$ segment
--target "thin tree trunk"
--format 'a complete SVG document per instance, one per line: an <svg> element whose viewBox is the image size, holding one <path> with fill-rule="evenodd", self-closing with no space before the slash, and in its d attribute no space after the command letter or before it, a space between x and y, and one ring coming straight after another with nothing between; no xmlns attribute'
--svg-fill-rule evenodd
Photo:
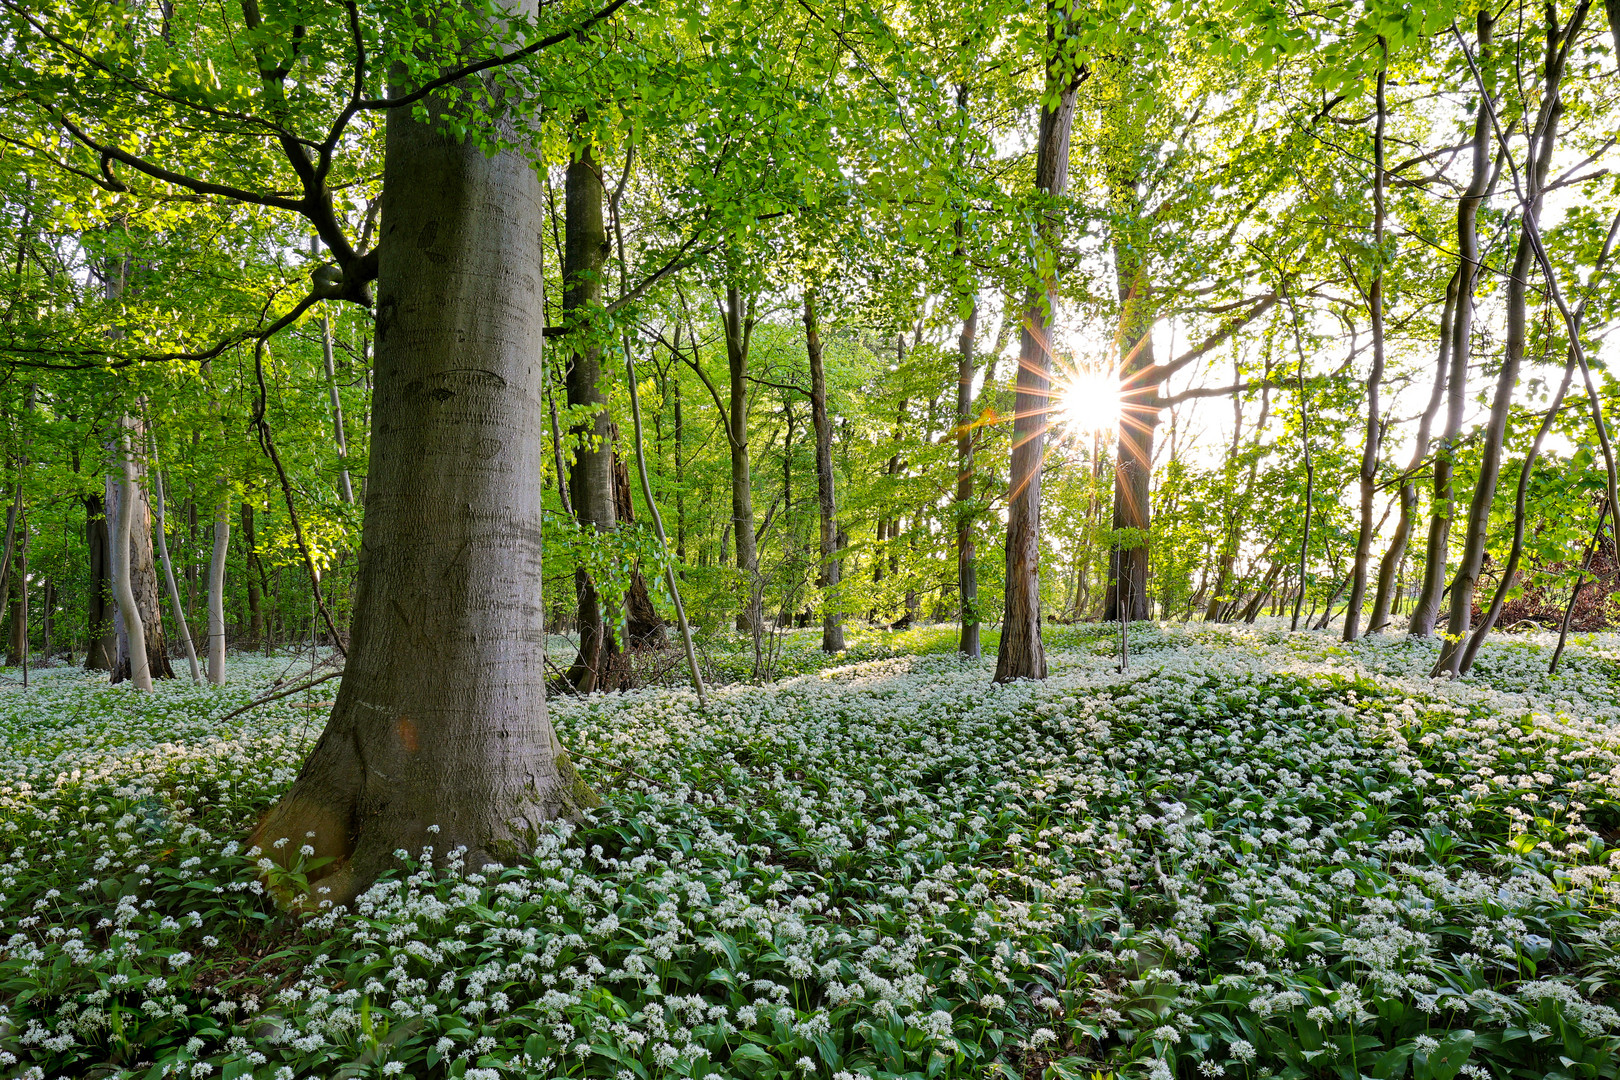
<svg viewBox="0 0 1620 1080"><path fill-rule="evenodd" d="M155 537L164 572L167 589L193 682L200 684L202 679L184 608L182 604L167 544L165 524L165 498L161 472L154 456L151 472L153 480L153 492L156 522Z"/></svg>
<svg viewBox="0 0 1620 1080"><path fill-rule="evenodd" d="M658 613L652 601L645 577L638 566L632 570L630 587L625 597L625 634L627 647L660 650L669 646L664 621ZM634 509L627 468L622 458L615 453L613 460L615 495L615 515L619 525L634 524Z"/></svg>
<svg viewBox="0 0 1620 1080"><path fill-rule="evenodd" d="M1374 603L1366 633L1381 633L1392 621L1398 607L1397 573L1404 564L1413 527L1418 494L1416 482L1411 479L1428 455L1433 421L1443 398L1449 368L1452 342L1451 327L1458 299L1459 272L1455 272L1448 282L1441 318L1440 344L1431 396L1420 418L1412 458L1407 467L1399 490L1400 512L1395 532L1380 565Z"/></svg>
<svg viewBox="0 0 1620 1080"><path fill-rule="evenodd" d="M114 629L114 601L112 585L112 545L106 505L101 494L91 494L84 497L89 578L89 588L86 606L87 654L84 664L86 670L112 671L116 657L116 637Z"/></svg>
<svg viewBox="0 0 1620 1080"><path fill-rule="evenodd" d="M1017 375L1009 482L1003 622L994 681L1005 682L1023 678L1044 679L1048 673L1042 637L1039 568L1041 485L1045 435L1050 407L1051 330L1056 320L1059 292L1055 269L1038 270L1039 281L1027 289ZM1048 56L1038 137L1035 186L1043 197L1060 200L1067 189L1070 141L1079 79L1066 69L1063 55L1072 17L1071 9L1049 4ZM1037 226L1038 266L1052 266L1052 253L1061 245L1061 222L1056 214L1043 214Z"/></svg>
<svg viewBox="0 0 1620 1080"><path fill-rule="evenodd" d="M224 685L226 678L226 639L224 602L230 531L230 501L227 489L222 491L217 505L213 529L213 543L207 578L207 672L209 682L214 685Z"/></svg>
<svg viewBox="0 0 1620 1080"><path fill-rule="evenodd" d="M1457 227L1459 257L1457 296L1452 325L1451 367L1448 379L1446 424L1435 456L1433 488L1423 581L1413 607L1408 631L1413 638L1431 637L1439 613L1449 553L1449 541L1454 509L1453 480L1456 450L1461 434L1470 358L1475 289L1480 265L1477 217L1491 183L1491 128L1489 103L1482 97L1475 117L1471 182L1458 202ZM1494 21L1489 10L1480 10L1476 21L1480 56L1488 55Z"/></svg>
<svg viewBox="0 0 1620 1080"><path fill-rule="evenodd" d="M262 562L258 560L253 506L245 501L240 509L247 572L245 576L249 620L244 647L250 650L268 644L260 583L254 576L256 569L262 580L264 572ZM269 591L267 580L264 589L265 594Z"/></svg>
<svg viewBox="0 0 1620 1080"><path fill-rule="evenodd" d="M152 517L147 493L141 482L142 467L133 458L133 450L124 446L143 435L143 426L132 418L124 418L120 440L114 442L113 449L134 471L133 489L126 476L121 482L108 475L105 489L108 516L122 529L128 517L131 578L128 583L141 617L147 671L150 678L174 678L174 672L169 660L161 613L162 589L156 563L152 534ZM116 683L133 677L133 642L123 607L119 602L113 620L116 643L115 662L111 672L111 682ZM118 568L123 566L120 553L114 549L113 575L114 597L121 586ZM127 492L133 490L133 503L126 502Z"/></svg>
<svg viewBox="0 0 1620 1080"><path fill-rule="evenodd" d="M1457 674L1467 674L1483 642L1495 626L1522 559L1528 489L1545 438L1557 419L1577 366L1579 343L1573 338L1569 344L1563 376L1522 464L1516 486L1513 541L1501 577L1479 624L1469 636L1457 666ZM1594 263L1591 276L1593 280L1602 272L1620 233L1620 214L1616 214L1603 247ZM1583 299L1575 313L1574 326L1578 336L1590 297Z"/></svg>
<svg viewBox="0 0 1620 1080"><path fill-rule="evenodd" d="M335 440L340 464L339 479L339 494L343 502L352 505L355 499L348 467L348 450L340 396L336 379L332 332L329 317L323 312L318 321L321 334L323 363L329 396ZM310 236L310 252L312 256L318 255L320 248L318 237Z"/></svg>
<svg viewBox="0 0 1620 1080"><path fill-rule="evenodd" d="M601 307L603 269L610 249L603 215L603 186L591 145L587 143L566 169L563 313L566 327L586 333L585 344L574 346L567 363L565 380L568 406L589 410L572 426L574 459L569 474L569 499L581 528L603 534L613 530L617 523L613 462L613 434L602 389L601 346L589 336L591 315ZM575 575L580 650L568 673L569 682L581 693L604 688L620 646L614 631L621 599L602 596L583 566Z"/></svg>
<svg viewBox="0 0 1620 1080"><path fill-rule="evenodd" d="M21 666L24 662L27 646L27 627L29 616L29 599L25 550L27 546L27 523L25 513L20 523L20 539L11 562L16 586L10 590L8 602L10 620L6 661L8 666Z"/></svg>
<svg viewBox="0 0 1620 1080"><path fill-rule="evenodd" d="M956 417L957 480L955 503L958 594L960 631L957 651L976 660L981 654L981 626L976 569L974 486L974 442L972 384L976 367L975 350L979 304L974 299L963 322L958 347Z"/></svg>
<svg viewBox="0 0 1620 1080"><path fill-rule="evenodd" d="M624 346L627 382L629 388L632 408L634 447L642 490L661 551L667 553L668 541L661 516L654 498L645 452L636 372L627 337ZM701 708L707 709L707 696L673 565L666 556L664 563L665 580L676 612L678 626L691 678Z"/></svg>
<svg viewBox="0 0 1620 1080"><path fill-rule="evenodd" d="M1546 176L1550 168L1563 107L1557 98L1563 70L1555 59L1558 53L1558 28L1549 14L1544 102L1530 139L1531 150L1526 163L1527 201L1521 209L1520 233L1506 291L1506 337L1502 362L1484 435L1478 476L1470 504L1462 556L1451 586L1446 642L1431 674L1456 676L1462 673L1464 647L1469 636L1476 586L1483 566L1489 522L1496 492L1514 392L1528 339L1527 310L1528 277L1535 259L1534 242ZM1568 32L1577 34L1584 7L1577 7ZM1572 339L1572 353L1579 347Z"/></svg>
<svg viewBox="0 0 1620 1080"><path fill-rule="evenodd" d="M753 509L747 423L748 409L747 367L754 319L752 300L745 302L739 288L728 285L722 316L725 332L729 380L728 442L730 449L731 473L732 528L736 547L736 565L743 579L745 590L744 605L738 620L738 628L748 633L757 641L763 628L760 580Z"/></svg>
<svg viewBox="0 0 1620 1080"><path fill-rule="evenodd" d="M546 425L543 391L544 273L540 264L543 215L538 179L525 153L510 150L488 155L476 139L459 140L433 118L419 123L407 108L387 116L371 451L353 626L344 675L332 717L295 783L252 836L267 856L289 862L304 843L334 859L314 886L325 898L344 905L396 862L393 852L432 845L436 864L461 847L469 869L516 860L553 818L572 815L596 800L576 774L546 715L543 612L534 599L541 576L541 475Z"/></svg>
<svg viewBox="0 0 1620 1080"><path fill-rule="evenodd" d="M828 410L826 382L815 290L806 289L803 318L806 330L807 351L811 378L811 409L814 434L817 484L820 564L817 584L822 594L823 650L831 654L844 650L843 616L838 603L841 568L838 558L835 480L831 451L832 431Z"/></svg>
<svg viewBox="0 0 1620 1080"><path fill-rule="evenodd" d="M1556 674L1566 643L1574 611L1581 591L1587 585L1586 576L1590 570L1593 559L1600 546L1604 529L1608 520L1609 508L1606 498L1599 503L1596 527L1573 586L1560 626L1559 638L1549 664L1549 675Z"/></svg>
<svg viewBox="0 0 1620 1080"><path fill-rule="evenodd" d="M1365 442L1359 475L1360 519L1343 633L1345 642L1356 641L1361 635L1360 616L1368 579L1374 534L1373 507L1383 430L1379 404L1385 364L1385 334L1383 306L1385 213L1385 136L1387 117L1386 93L1388 58L1388 43L1380 35L1379 42L1382 58L1376 81L1376 123L1374 141L1374 223L1375 271L1367 296L1372 335L1373 359L1367 382L1367 418Z"/></svg>
<svg viewBox="0 0 1620 1080"><path fill-rule="evenodd" d="M140 493L135 462L130 448L127 421L123 421L119 442L121 448L123 478L114 544L114 582L116 598L128 646L127 659L120 657L120 664L127 662L129 668L127 677L140 692L152 691L152 675L148 661L145 627L132 582L133 574L131 551L135 537L132 526L138 514ZM119 681L115 671L114 681Z"/></svg>
<svg viewBox="0 0 1620 1080"><path fill-rule="evenodd" d="M1300 320L1297 306L1290 295L1288 301L1292 316L1292 330L1298 356L1298 384L1303 464L1306 476L1302 533L1300 544L1298 577L1300 584L1300 594L1296 601L1291 623L1290 631L1297 631L1307 583L1307 569L1314 501L1314 468L1309 433L1308 395L1306 380L1306 354L1301 337ZM1331 613L1332 603L1331 599L1327 607Z"/></svg>

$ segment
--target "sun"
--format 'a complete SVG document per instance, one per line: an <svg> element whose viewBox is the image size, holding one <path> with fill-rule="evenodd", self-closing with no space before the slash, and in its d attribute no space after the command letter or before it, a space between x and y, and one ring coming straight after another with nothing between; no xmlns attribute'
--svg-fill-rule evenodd
<svg viewBox="0 0 1620 1080"><path fill-rule="evenodd" d="M1111 372L1095 370L1074 370L1060 377L1058 384L1058 422L1075 434L1107 434L1116 431L1120 415L1120 394L1118 382Z"/></svg>

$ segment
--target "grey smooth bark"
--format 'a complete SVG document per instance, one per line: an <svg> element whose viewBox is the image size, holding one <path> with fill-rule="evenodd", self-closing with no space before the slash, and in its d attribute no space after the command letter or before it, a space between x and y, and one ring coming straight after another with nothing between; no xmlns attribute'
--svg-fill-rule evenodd
<svg viewBox="0 0 1620 1080"><path fill-rule="evenodd" d="M396 861L392 852L433 846L437 860L461 845L469 868L515 860L551 821L594 802L549 723L545 698L545 636L540 596L543 505L539 478L544 454L542 208L539 181L526 155L509 150L491 155L398 108L387 114L371 450L353 627L342 684L327 728L292 786L252 837L267 854L289 859L301 844L335 860L314 885L317 895L344 904Z"/></svg>
<svg viewBox="0 0 1620 1080"><path fill-rule="evenodd" d="M145 627L132 583L133 573L131 550L134 537L132 526L139 508L139 491L137 474L127 429L120 434L120 446L122 453L122 485L114 544L115 559L114 582L115 595L124 629L121 638L127 645L127 658L121 657L119 662L128 664L128 678L140 692L152 691L152 676L147 656ZM119 681L116 671L113 681Z"/></svg>
<svg viewBox="0 0 1620 1080"><path fill-rule="evenodd" d="M213 525L213 542L207 578L207 680L214 685L224 685L226 678L226 641L224 599L230 532L230 498L228 490L221 492Z"/></svg>

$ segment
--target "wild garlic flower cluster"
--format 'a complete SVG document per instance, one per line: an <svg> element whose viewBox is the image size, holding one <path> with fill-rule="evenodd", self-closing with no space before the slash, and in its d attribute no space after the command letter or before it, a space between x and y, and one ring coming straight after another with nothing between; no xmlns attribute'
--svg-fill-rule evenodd
<svg viewBox="0 0 1620 1080"><path fill-rule="evenodd" d="M401 852L400 867L352 905L303 915L278 911L243 833L290 779L319 728L293 703L265 706L222 730L208 721L245 693L169 686L146 698L59 675L41 689L0 691L0 1065L8 1076L222 1076L288 1080L329 1076L596 1077L734 1076L756 1080L1083 1074L1097 1068L1132 1077L1388 1074L1518 1076L1620 1056L1620 850L1620 674L1611 637L1577 642L1559 679L1546 679L1544 641L1491 643L1468 681L1430 682L1431 647L1396 639L1342 644L1260 628L1133 629L1133 671L1116 673L1105 634L1091 627L1054 644L1049 681L995 686L985 665L929 654L843 664L767 686L720 687L708 713L684 690L661 689L552 702L562 741L590 758L605 805L579 822L561 822L519 866L471 870L456 850Z"/></svg>

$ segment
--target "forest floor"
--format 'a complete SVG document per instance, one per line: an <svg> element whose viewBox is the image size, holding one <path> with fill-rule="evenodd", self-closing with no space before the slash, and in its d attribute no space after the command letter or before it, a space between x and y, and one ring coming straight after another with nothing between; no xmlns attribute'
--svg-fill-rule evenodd
<svg viewBox="0 0 1620 1080"><path fill-rule="evenodd" d="M319 730L333 681L223 722L217 719L308 659L233 657L233 686L206 690L173 680L146 698L64 668L37 672L34 690L4 682L0 699L0 1075L28 1077L607 1077L622 1080L713 1074L742 1080L1153 1077L1615 1077L1620 1035L1620 638L1580 638L1551 679L1544 638L1496 639L1465 681L1431 683L1432 646L1384 638L1345 648L1320 634L1134 626L1130 671L1119 673L1111 628L1054 628L1049 681L993 686L993 660L958 661L947 627L862 640L859 662L819 660L816 630L788 636L780 682L718 686L706 715L686 689L659 689L552 702L554 722L606 803L578 826L561 826L524 864L491 874L423 871L411 857L348 912L282 913L240 838L291 778Z"/></svg>

